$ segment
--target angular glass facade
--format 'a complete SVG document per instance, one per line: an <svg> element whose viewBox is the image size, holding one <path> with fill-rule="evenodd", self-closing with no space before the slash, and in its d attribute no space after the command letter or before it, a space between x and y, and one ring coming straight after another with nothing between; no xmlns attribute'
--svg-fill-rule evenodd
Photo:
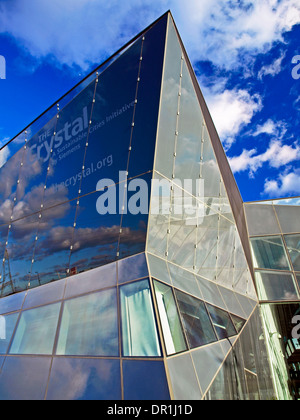
<svg viewBox="0 0 300 420"><path fill-rule="evenodd" d="M299 229L293 230L292 217L300 219L295 207L286 218L283 206L273 204L243 204L225 155L171 14L167 12L61 99L8 145L12 156L0 170L0 251L0 399L89 400L206 400L229 399L250 400L297 397L296 387L289 388L283 364L278 362L279 338L272 332L280 313L286 319L299 310ZM298 345L282 332L289 346ZM255 211L268 221L260 223Z"/></svg>
<svg viewBox="0 0 300 420"><path fill-rule="evenodd" d="M295 198L262 202L246 203L245 207L255 270L255 283L261 307L262 319L274 380L276 391L279 399L300 399L300 383L299 379L300 365L300 336L297 324L300 306L299 269L298 261L300 250L299 234L300 228L299 222L300 216L300 198Z"/></svg>

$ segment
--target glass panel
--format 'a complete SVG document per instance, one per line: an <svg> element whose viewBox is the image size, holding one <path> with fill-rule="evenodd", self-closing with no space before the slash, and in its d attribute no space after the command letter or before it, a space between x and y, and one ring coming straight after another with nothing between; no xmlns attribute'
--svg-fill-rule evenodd
<svg viewBox="0 0 300 420"><path fill-rule="evenodd" d="M66 277L69 266L70 250L73 239L74 224L76 207L76 201L72 201L61 205L49 208L41 213L41 217L39 223L36 242L30 282L30 288L35 287L55 280L59 280Z"/></svg>
<svg viewBox="0 0 300 420"><path fill-rule="evenodd" d="M146 236L147 232L151 183L152 173L151 173L128 181L126 188L122 190L124 183L119 184L119 188L122 193L121 209L121 226L119 244L118 250L120 259L122 258L145 251ZM124 191L126 191L125 198L124 195Z"/></svg>
<svg viewBox="0 0 300 420"><path fill-rule="evenodd" d="M12 354L52 354L59 313L61 304L57 303L55 304L49 305L29 310L22 312L18 325L9 353Z"/></svg>
<svg viewBox="0 0 300 420"><path fill-rule="evenodd" d="M149 275L146 261L145 254L140 254L135 256L118 261L118 282L119 284L130 281L145 277Z"/></svg>
<svg viewBox="0 0 300 420"><path fill-rule="evenodd" d="M9 230L8 225L1 225L0 228L0 295L1 297L2 285L3 282L5 283L5 279L3 280L2 275L4 273L2 273L4 266L3 262L6 260L4 260L6 245L7 238L8 236L8 232Z"/></svg>
<svg viewBox="0 0 300 420"><path fill-rule="evenodd" d="M220 340L221 340L228 337L236 335L236 331L228 313L220 309L215 307L208 304L207 303L207 307L213 323L215 329L217 333Z"/></svg>
<svg viewBox="0 0 300 420"><path fill-rule="evenodd" d="M6 401L7 400L22 400L26 401L31 400L43 400L45 395L51 362L51 357L7 357L5 361L1 375L0 386L0 400Z"/></svg>
<svg viewBox="0 0 300 420"><path fill-rule="evenodd" d="M65 300L56 354L61 355L82 355L105 356L119 356L118 345L117 299L116 292L116 288L106 290L66 301Z"/></svg>
<svg viewBox="0 0 300 420"><path fill-rule="evenodd" d="M151 201L149 223L147 242L148 242L148 251L156 255L166 258L167 247L169 222L171 203L171 181L155 173L153 178L151 192Z"/></svg>
<svg viewBox="0 0 300 420"><path fill-rule="evenodd" d="M235 249L236 227L227 219L223 217L219 217L219 232L217 252L217 282L224 284L228 287L228 286L232 286L232 281L234 270L234 257ZM228 285L228 280L231 279L231 284Z"/></svg>
<svg viewBox="0 0 300 420"><path fill-rule="evenodd" d="M300 271L300 234L296 235L285 235L285 239L292 263L295 271Z"/></svg>
<svg viewBox="0 0 300 420"><path fill-rule="evenodd" d="M119 171L127 171L127 167L131 132L131 126L133 119L133 113L135 106L135 97L141 52L141 47L142 41L140 40L122 55L99 76L93 109L92 122L86 151L85 164L85 173L82 178L81 187L82 194L87 194L97 190L97 184L100 179L109 179L115 184L119 183Z"/></svg>
<svg viewBox="0 0 300 420"><path fill-rule="evenodd" d="M277 236L267 236L269 237L255 238L251 239L252 250L254 262L254 266L257 268L262 268L284 270L290 270L290 268L285 251L285 249L281 237Z"/></svg>
<svg viewBox="0 0 300 420"><path fill-rule="evenodd" d="M165 59L164 74L161 98L158 135L156 149L156 156L155 169L170 179L172 178L173 170L173 165L175 146L175 134L177 123L179 109L178 108L178 97L180 85L181 63L181 58L182 52L178 40L178 38L173 25L169 25L168 30L167 46Z"/></svg>
<svg viewBox="0 0 300 420"><path fill-rule="evenodd" d="M219 220L221 216L216 213L210 208L206 208L203 217L198 219L197 232L196 264L197 273L211 280L215 280L216 273L217 255L217 249L219 229L218 228L219 224Z"/></svg>
<svg viewBox="0 0 300 420"><path fill-rule="evenodd" d="M230 314L231 319L237 332L239 333L242 329L246 321L245 320L238 317L236 315Z"/></svg>
<svg viewBox="0 0 300 420"><path fill-rule="evenodd" d="M185 353L176 357L168 358L167 362L174 399L179 400L201 400L202 394L196 374L195 367L190 353Z"/></svg>
<svg viewBox="0 0 300 420"><path fill-rule="evenodd" d="M148 253L147 254L147 255L151 277L155 278L164 282L171 285L171 281L169 272L168 267L166 261L160 258L154 256Z"/></svg>
<svg viewBox="0 0 300 420"><path fill-rule="evenodd" d="M298 205L276 205L275 208L278 217L282 232L285 233L295 233L300 232L300 206Z"/></svg>
<svg viewBox="0 0 300 420"><path fill-rule="evenodd" d="M91 270L71 277L67 279L67 283L65 293L65 298L74 296L109 287L115 286L117 283L117 274L116 263L112 263Z"/></svg>
<svg viewBox="0 0 300 420"><path fill-rule="evenodd" d="M256 272L256 283L260 301L261 300L271 300L269 301L286 300L284 301L299 299L298 295L292 274L284 273L258 272Z"/></svg>
<svg viewBox="0 0 300 420"><path fill-rule="evenodd" d="M28 291L24 302L23 309L26 309L31 307L43 305L56 301L61 300L63 296L65 285L65 281L63 280L61 281L57 281L51 284L45 285L42 287L38 287Z"/></svg>
<svg viewBox="0 0 300 420"><path fill-rule="evenodd" d="M156 324L153 309L150 289L148 280L144 280L122 286L120 289L122 322L122 332L123 354L125 356L160 356L161 354L159 341L156 328Z"/></svg>
<svg viewBox="0 0 300 420"><path fill-rule="evenodd" d="M170 396L165 371L164 363L160 361L138 361L124 360L122 364L123 368L124 394L124 399L127 400L169 400Z"/></svg>
<svg viewBox="0 0 300 420"><path fill-rule="evenodd" d="M248 229L250 235L279 234L280 231L273 206L266 204L246 204L245 207Z"/></svg>
<svg viewBox="0 0 300 420"><path fill-rule="evenodd" d="M187 349L182 327L174 297L173 295L172 288L165 285L161 283L154 281L155 291L156 295L156 299L158 308L163 332L166 351L168 355L183 351Z"/></svg>
<svg viewBox="0 0 300 420"><path fill-rule="evenodd" d="M7 287L9 288L9 292L16 292L24 290L28 288L29 284L36 240L39 222L39 215L36 214L14 222L12 223L8 238L7 252L5 261L7 273ZM11 287L11 279L13 283L13 287Z"/></svg>
<svg viewBox="0 0 300 420"><path fill-rule="evenodd" d="M193 360L197 374L200 385L203 392L205 392L212 381L216 373L220 367L223 361L223 353L221 344L218 342L191 352L191 356Z"/></svg>
<svg viewBox="0 0 300 420"><path fill-rule="evenodd" d="M25 292L21 293L19 293L3 298L0 299L0 314L2 314L19 310L22 306L24 300L25 294Z"/></svg>
<svg viewBox="0 0 300 420"><path fill-rule="evenodd" d="M14 205L14 199L16 195L17 183L19 176L21 165L25 151L24 146L14 155L7 161L5 165L0 168L0 177L1 181L0 186L0 225L10 222ZM2 258L3 255L0 256Z"/></svg>
<svg viewBox="0 0 300 420"><path fill-rule="evenodd" d="M19 313L14 313L14 314L3 316L5 315L0 315L0 354L6 354L12 335L19 315Z"/></svg>
<svg viewBox="0 0 300 420"><path fill-rule="evenodd" d="M94 193L80 198L77 211L76 224L74 232L73 244L71 256L70 268L71 272L80 272L107 264L116 260L117 256L117 248L120 231L120 223L121 217L118 211L118 208L110 210L108 214L99 214L98 200L103 194ZM113 194L113 201L116 193L115 189L109 188L107 194Z"/></svg>
<svg viewBox="0 0 300 420"><path fill-rule="evenodd" d="M200 171L201 144L203 124L203 117L187 66L184 60L182 60L181 79L179 94L179 114L177 131L174 135L175 139L175 151L176 155L174 161L175 165L174 172L175 180L179 179L182 183L184 179L189 179L194 180L199 179ZM196 191L194 188L190 193L196 196Z"/></svg>
<svg viewBox="0 0 300 420"><path fill-rule="evenodd" d="M196 199L180 188L174 185L174 187L171 194L172 198L170 216L170 222L167 241L168 241L168 260L182 266L182 267L192 269L195 264L195 251L197 236L197 231L195 228L197 224L197 220Z"/></svg>
<svg viewBox="0 0 300 420"><path fill-rule="evenodd" d="M50 379L47 394L47 400L104 400L108 401L113 400L121 400L121 385L120 364L120 360L90 359L61 358L54 358L51 370Z"/></svg>
<svg viewBox="0 0 300 420"><path fill-rule="evenodd" d="M146 172L153 169L154 163L154 155L157 131L157 123L160 100L163 65L165 47L166 29L168 17L167 15L146 33L141 57L140 80L137 86L137 103L134 118L134 127L132 131L132 137L131 148L128 171L129 173L129 178Z"/></svg>
<svg viewBox="0 0 300 420"><path fill-rule="evenodd" d="M183 321L189 345L190 348L193 348L201 346L217 340L217 339L207 312L204 302L176 290L175 289L175 294L178 302L180 311Z"/></svg>
<svg viewBox="0 0 300 420"><path fill-rule="evenodd" d="M173 286L189 293L197 297L202 298L198 284L193 273L183 269L176 265L169 263L168 265L171 279L172 281Z"/></svg>
<svg viewBox="0 0 300 420"><path fill-rule="evenodd" d="M42 130L35 135L26 145L25 153L22 162L16 194L17 199L13 211L13 221L23 217L31 215L32 213L40 211L44 198L48 164L50 156L57 118L55 117L49 121Z"/></svg>
<svg viewBox="0 0 300 420"><path fill-rule="evenodd" d="M52 139L52 146L53 152L48 163L49 168L47 182L47 188L45 192L44 209L75 198L77 198L81 183L81 180L89 175L88 168L83 168L90 119L95 89L95 81L94 81L86 88L60 112L56 128L56 134Z"/></svg>

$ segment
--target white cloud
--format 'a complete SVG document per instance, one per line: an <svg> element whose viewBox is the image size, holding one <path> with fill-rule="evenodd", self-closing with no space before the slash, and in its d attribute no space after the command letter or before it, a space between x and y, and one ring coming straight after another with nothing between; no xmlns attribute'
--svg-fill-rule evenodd
<svg viewBox="0 0 300 420"><path fill-rule="evenodd" d="M268 149L264 152L258 155L256 149L248 150L243 150L240 156L237 156L229 158L229 162L232 170L235 173L246 171L249 171L249 175L253 177L255 172L265 164L267 164L271 167L277 169L290 163L296 161L300 159L300 146L297 141L292 145L288 145L284 144L279 140L272 140L269 145Z"/></svg>
<svg viewBox="0 0 300 420"><path fill-rule="evenodd" d="M260 125L258 125L255 131L250 134L255 137L256 137L262 134L266 134L276 138L279 139L283 139L283 138L287 131L287 124L283 121L278 121L274 122L272 119L268 119L264 124Z"/></svg>
<svg viewBox="0 0 300 420"><path fill-rule="evenodd" d="M280 174L277 180L273 180L267 179L264 186L264 192L270 196L277 197L281 197L286 196L292 194L296 195L300 195L300 170L296 169L295 171L291 171L283 174Z"/></svg>
<svg viewBox="0 0 300 420"><path fill-rule="evenodd" d="M191 0L182 3L177 8L181 14L178 25L183 34L183 38L189 46L189 50L193 58L208 59L217 65L229 69L243 65L247 67L246 51L249 56L267 52L274 41L282 41L282 34L291 29L293 25L300 22L300 5L298 0L255 0L244 2L230 2L226 0L211 0L207 2L201 2L197 0ZM243 62L241 63L239 53L244 52Z"/></svg>
<svg viewBox="0 0 300 420"><path fill-rule="evenodd" d="M275 60L274 61L274 62L269 65L265 66L262 67L258 74L258 78L261 80L263 77L267 75L274 76L278 74L279 74L282 69L282 62L285 57L285 53L282 53L280 57Z"/></svg>
<svg viewBox="0 0 300 420"><path fill-rule="evenodd" d="M217 65L229 69L243 65L247 68L246 56L268 51L274 41L282 40L282 34L291 29L293 25L300 22L300 5L298 0L252 0L241 2L230 2L226 0L212 0L208 1L190 0L186 2L179 0L129 0L122 2L115 0L106 1L102 0L25 0L12 0L0 3L0 27L2 32L7 32L23 43L28 52L39 59L52 53L60 63L71 66L77 64L85 70L89 63L99 63L110 54L168 9L172 12L192 60L208 59ZM242 63L239 55L241 51L246 52Z"/></svg>
<svg viewBox="0 0 300 420"><path fill-rule="evenodd" d="M261 110L261 98L257 95L252 96L245 90L237 90L225 90L224 92L211 95L207 92L206 98L213 120L219 135L224 145L226 150L228 150L235 140L236 135L238 134L242 127L250 123L255 113Z"/></svg>

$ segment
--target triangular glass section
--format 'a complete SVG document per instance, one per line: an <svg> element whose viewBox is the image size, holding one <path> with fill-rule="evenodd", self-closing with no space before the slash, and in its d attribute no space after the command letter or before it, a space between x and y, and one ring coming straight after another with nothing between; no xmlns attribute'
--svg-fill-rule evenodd
<svg viewBox="0 0 300 420"><path fill-rule="evenodd" d="M219 138L212 138L210 123L206 114L206 108L199 98L194 75L171 15L169 16L158 127L155 156L147 247L149 252L216 283L255 299L256 295L236 221L241 219L240 213L237 218L232 209L232 201L235 201L235 196L229 197L228 190L236 191L237 187L232 175L233 188L225 188L224 171L231 171ZM219 161L223 159L224 168L221 170ZM238 212L243 213L242 202ZM213 142L218 144L215 148Z"/></svg>

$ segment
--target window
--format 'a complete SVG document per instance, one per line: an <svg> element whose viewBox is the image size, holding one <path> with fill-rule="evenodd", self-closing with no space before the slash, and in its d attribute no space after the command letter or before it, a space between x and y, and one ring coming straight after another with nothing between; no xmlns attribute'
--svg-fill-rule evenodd
<svg viewBox="0 0 300 420"><path fill-rule="evenodd" d="M287 257L282 240L280 236L268 236L260 238L252 238L251 242L254 262L255 268L275 269L282 270L290 270L290 268Z"/></svg>
<svg viewBox="0 0 300 420"><path fill-rule="evenodd" d="M157 304L159 312L164 338L166 349L168 355L183 351L187 349L181 323L172 290L172 288L159 282L155 281L154 282Z"/></svg>
<svg viewBox="0 0 300 420"><path fill-rule="evenodd" d="M57 303L55 304L49 305L25 311L21 315L13 341L9 353L12 354L52 354L59 313L61 304Z"/></svg>
<svg viewBox="0 0 300 420"><path fill-rule="evenodd" d="M300 271L300 234L296 234L298 235L286 235L284 236L287 246L292 263L295 271Z"/></svg>
<svg viewBox="0 0 300 420"><path fill-rule="evenodd" d="M149 284L148 280L144 280L125 285L120 288L121 309L122 321L122 333L123 355L126 356L160 356L161 354L154 315Z"/></svg>
<svg viewBox="0 0 300 420"><path fill-rule="evenodd" d="M176 298L177 298L186 333L190 348L198 347L212 342L217 341L217 339L204 302L184 293L175 290Z"/></svg>
<svg viewBox="0 0 300 420"><path fill-rule="evenodd" d="M119 356L118 337L117 308L117 298L116 289L114 288L64 301L64 306L57 349L56 353L60 355L76 355L115 356Z"/></svg>
<svg viewBox="0 0 300 420"><path fill-rule="evenodd" d="M208 310L210 315L215 329L217 333L219 339L221 340L228 337L233 336L237 334L231 319L228 313L218 308L211 305L207 305Z"/></svg>

